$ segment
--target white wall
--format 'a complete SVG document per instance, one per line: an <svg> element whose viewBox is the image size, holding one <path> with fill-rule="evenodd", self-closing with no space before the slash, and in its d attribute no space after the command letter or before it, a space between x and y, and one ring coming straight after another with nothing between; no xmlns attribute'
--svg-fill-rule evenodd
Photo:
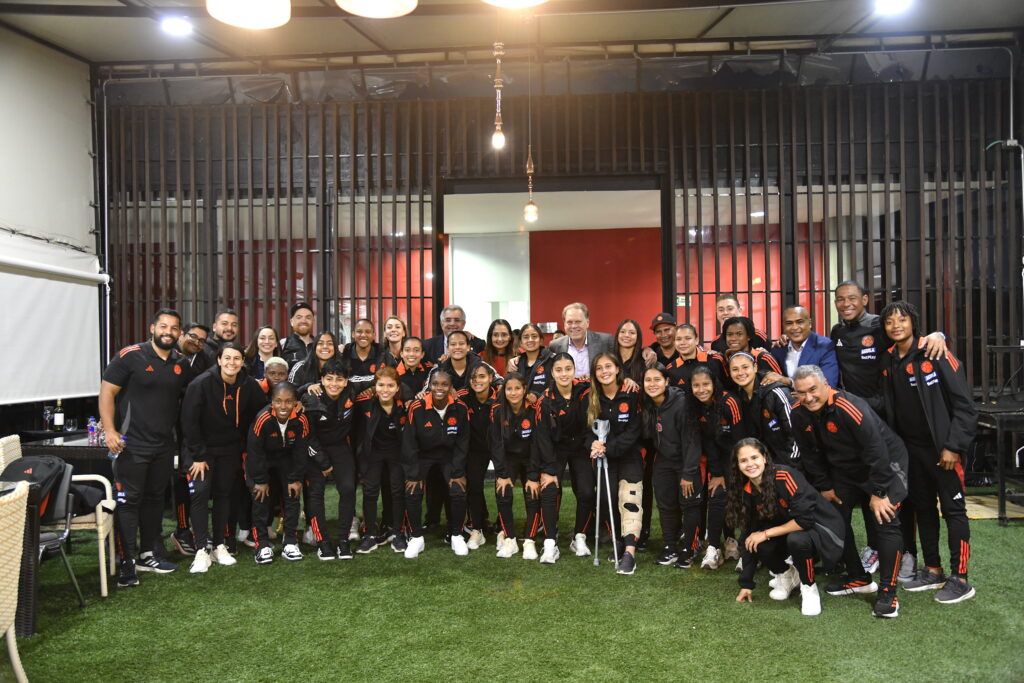
<svg viewBox="0 0 1024 683"><path fill-rule="evenodd" d="M462 306L468 315L466 329L483 338L491 321L503 317L515 328L529 321L529 234L525 232L481 235L454 235L450 236L451 280L451 301Z"/></svg>
<svg viewBox="0 0 1024 683"><path fill-rule="evenodd" d="M63 240L84 247L95 254L95 240L89 233L94 227L94 214L89 204L93 197L93 170L89 152L92 142L88 66L0 28L0 91L4 95L0 107L0 226Z"/></svg>

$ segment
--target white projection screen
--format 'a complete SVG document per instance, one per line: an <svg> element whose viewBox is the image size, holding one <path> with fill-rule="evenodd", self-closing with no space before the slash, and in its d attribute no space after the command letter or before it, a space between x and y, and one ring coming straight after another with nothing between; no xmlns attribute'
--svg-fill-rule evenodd
<svg viewBox="0 0 1024 683"><path fill-rule="evenodd" d="M98 395L101 367L99 297L104 276L98 274L98 261L96 256L0 232L0 353L0 405Z"/></svg>

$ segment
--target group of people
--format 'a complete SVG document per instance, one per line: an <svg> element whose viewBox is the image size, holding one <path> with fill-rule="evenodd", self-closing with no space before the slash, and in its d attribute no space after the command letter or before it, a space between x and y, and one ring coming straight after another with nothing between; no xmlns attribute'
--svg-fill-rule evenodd
<svg viewBox="0 0 1024 683"><path fill-rule="evenodd" d="M645 346L640 323L627 318L612 335L589 330L588 306L572 302L562 310L565 334L547 343L538 325L492 321L483 339L466 332L464 310L450 305L440 313L441 334L424 340L411 335L400 317L388 317L379 331L371 320L356 320L344 346L332 331L315 332L315 314L305 302L291 307L291 333L282 340L270 325L256 329L247 347L240 344L238 315L221 310L211 326L183 323L177 312L163 308L153 317L150 340L124 348L104 371L99 404L108 447L115 456L120 586L138 585L137 571L174 572L161 538L163 496L177 452L175 546L192 561L193 574L236 562L239 543L252 547L256 564L272 563L278 533L284 560L301 561L300 535L322 560L348 560L386 546L412 560L425 551L425 528L448 520L444 541L458 557L482 549L493 534L496 557L558 562L561 490L566 472L576 502L568 551L583 558L602 534L612 545L618 574L633 574L650 537L652 509L657 506L663 539L656 563L686 569L698 561L708 571L736 559L741 601L751 601L759 565L770 570L770 598L784 601L799 590L803 615L822 611L815 567L830 572L829 595L872 594L876 617L898 616L897 586L911 592L935 590L938 603L955 603L975 596L967 577L970 548L962 463L974 435L976 412L962 369L938 332L925 335L913 304L893 301L876 316L866 310L870 298L860 284L847 280L834 290L839 320L827 338L816 333L810 311L796 304L782 310L783 336L773 342L755 328L732 293L717 297L718 336L705 348L697 327L661 312L650 322L655 341ZM949 573L941 565L937 500L949 534ZM859 552L851 522L855 509L863 511L868 546ZM338 491L337 523L328 523L324 492L331 481ZM601 459L612 483L598 501L595 461ZM485 495L486 475L493 466L496 512L492 522ZM515 492L522 494L526 519L516 520ZM362 519L356 513L357 487L362 490Z"/></svg>

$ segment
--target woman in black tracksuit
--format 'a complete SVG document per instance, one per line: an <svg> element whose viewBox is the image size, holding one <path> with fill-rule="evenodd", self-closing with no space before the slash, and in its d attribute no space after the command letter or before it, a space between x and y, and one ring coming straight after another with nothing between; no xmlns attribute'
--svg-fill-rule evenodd
<svg viewBox="0 0 1024 683"><path fill-rule="evenodd" d="M322 369L328 360L342 357L338 347L337 339L331 331L323 331L316 337L315 341L305 359L296 364L291 370L289 376L289 382L297 388L300 397L308 391L317 395L323 391L320 381L322 374Z"/></svg>
<svg viewBox="0 0 1024 683"><path fill-rule="evenodd" d="M391 543L392 550L397 553L406 551L407 541L399 526L405 510L404 475L402 460L402 434L407 421L406 405L402 398L398 373L394 368L385 366L376 370L374 392L362 392L356 399L358 443L358 461L363 494L363 518L366 532L358 550L362 555L373 551L380 543L376 534L378 498L381 494L382 484L388 487L391 496L383 502L385 506L390 506L389 518L395 522L395 533Z"/></svg>
<svg viewBox="0 0 1024 683"><path fill-rule="evenodd" d="M738 352L729 359L729 369L731 376L738 388L737 394L741 400L743 415L752 436L756 436L770 449L774 461L800 468L799 450L793 437L790 419L791 406L788 387L778 382L764 382L762 373L758 372L755 359L748 353Z"/></svg>
<svg viewBox="0 0 1024 683"><path fill-rule="evenodd" d="M332 359L325 364L320 380L325 390L319 397L308 392L302 399L302 404L312 426L310 445L315 454L306 464L307 520L318 548L319 560L351 559L352 555L348 537L355 511L355 461L349 439L355 410L354 397L344 363L339 359ZM339 533L337 545L333 544L328 531L325 504L326 476L332 473L339 497L338 506Z"/></svg>
<svg viewBox="0 0 1024 683"><path fill-rule="evenodd" d="M593 458L606 457L612 497L610 516L613 538L623 548L617 569L618 574L634 574L636 545L642 524L642 496L644 468L639 445L641 430L639 391L625 391L622 363L613 353L600 353L591 364L591 387L587 415L588 425L598 420L608 420L610 428L606 443L601 443L591 430L585 437L586 448ZM602 495L598 505L605 505L606 495Z"/></svg>
<svg viewBox="0 0 1024 683"><path fill-rule="evenodd" d="M433 366L431 362L424 359L423 342L419 337L411 336L405 338L402 343L401 360L395 367L399 377L400 387L400 396L404 402L409 403L425 390L429 373Z"/></svg>
<svg viewBox="0 0 1024 683"><path fill-rule="evenodd" d="M353 341L346 345L342 353L349 370L349 382L353 392L357 394L372 385L375 371L385 364L383 350L380 344L374 341L375 333L374 326L370 320L364 318L357 321L352 327Z"/></svg>
<svg viewBox="0 0 1024 683"><path fill-rule="evenodd" d="M247 431L252 421L265 404L264 395L258 384L243 369L244 351L237 342L226 342L217 351L217 364L203 373L188 385L182 405L183 446L181 455L190 493L190 519L195 541L196 556L190 570L193 574L206 572L212 562L224 565L236 564L225 543L225 537L232 535L229 523L237 482L241 479L243 450ZM209 500L213 500L213 543L209 529ZM211 553L207 545L215 546Z"/></svg>
<svg viewBox="0 0 1024 683"><path fill-rule="evenodd" d="M726 559L739 559L739 549L730 529L725 544L729 557L724 557L722 539L725 517L727 482L730 475L729 458L736 442L748 435L743 417L740 398L723 388L716 373L707 366L698 366L691 374L690 390L693 397L690 406L700 433L702 454L708 474L706 499L707 503L706 539L707 549L701 563L701 568L714 570L718 569Z"/></svg>
<svg viewBox="0 0 1024 683"><path fill-rule="evenodd" d="M819 559L827 572L842 556L845 529L843 519L837 508L812 487L800 471L783 464L774 464L766 446L756 439L742 439L734 448L730 465L733 475L728 494L728 520L744 529L741 540L743 568L739 581L741 588L736 600L751 602L757 564L764 563L776 577L770 582L772 600L786 601L794 589L800 585L803 615L811 617L821 613L820 596L815 582L814 563ZM787 565L786 558L791 557L792 565Z"/></svg>
<svg viewBox="0 0 1024 683"><path fill-rule="evenodd" d="M526 379L527 393L527 402L532 405L539 400L549 385L551 374L552 355L549 350L542 346L543 333L535 323L525 323L520 330L520 343L524 351L516 357L510 360L507 368L507 372L518 372Z"/></svg>
<svg viewBox="0 0 1024 683"><path fill-rule="evenodd" d="M490 428L492 411L497 402L496 394L491 385L494 379L493 369L485 363L479 363L470 370L469 387L458 392L458 398L466 404L470 423L470 437L466 468L467 484L466 496L469 513L469 523L470 535L466 546L474 551L486 543L484 532L487 510L484 489L484 481L491 458Z"/></svg>
<svg viewBox="0 0 1024 683"><path fill-rule="evenodd" d="M699 336L695 327L689 323L683 323L677 327L675 335L675 346L678 356L666 369L672 386L681 387L688 387L694 370L701 366L708 368L715 374L716 382L723 383L727 375L724 357L715 351L705 350L699 346Z"/></svg>
<svg viewBox="0 0 1024 683"><path fill-rule="evenodd" d="M452 388L452 377L446 370L438 368L431 373L429 391L423 399L414 401L409 406L406 426L403 431L403 445L402 450L406 492L406 511L411 531L405 554L406 559L416 558L424 548L423 529L421 522L424 482L433 468L441 470L443 480L447 482L451 508L449 523L452 551L459 556L466 556L470 550L461 534L466 512L466 487L465 468L470 433L467 406L458 400Z"/></svg>
<svg viewBox="0 0 1024 683"><path fill-rule="evenodd" d="M656 366L645 371L643 378L644 395L642 412L645 435L652 441L654 449L652 481L664 538L664 547L656 561L663 566L674 564L679 568L690 568L694 550L699 544L700 514L704 488L700 454L700 437L688 405L688 392L670 386L664 367Z"/></svg>
<svg viewBox="0 0 1024 683"><path fill-rule="evenodd" d="M461 331L454 331L448 334L448 353L449 357L436 367L440 369L444 369L451 379L453 389L457 391L466 388L469 378L469 370L477 364L483 362L481 358L470 350L469 338L468 333ZM500 383L500 378L495 380Z"/></svg>
<svg viewBox="0 0 1024 683"><path fill-rule="evenodd" d="M750 355L754 360L759 374L765 374L773 372L779 375L785 374L776 360L766 348L757 348L751 347L760 337L751 319L743 315L726 319L722 324L722 336L725 340L727 349L725 354L727 378L726 383L728 388L732 389L736 388L731 377L731 368L729 364L733 355L741 352Z"/></svg>
<svg viewBox="0 0 1024 683"><path fill-rule="evenodd" d="M591 552L587 545L587 536L595 509L595 473L593 464L585 447L586 435L591 431L586 421L591 383L575 380L575 364L571 354L560 352L551 358L551 384L539 399L540 420L535 438L540 467L542 515L546 539L557 539L557 528L560 511L560 490L562 476L568 464L576 506L573 539L570 543L570 550L578 557L590 556Z"/></svg>
<svg viewBox="0 0 1024 683"><path fill-rule="evenodd" d="M541 522L540 499L539 466L533 447L533 435L536 430L539 414L536 408L528 406L525 401L526 389L524 378L517 373L509 373L498 392L497 403L492 409L490 431L491 457L494 463L495 477L495 494L501 529L497 543L497 557L509 558L518 553L513 510L513 489L517 479L522 483L526 510L526 519L524 524L523 559L535 561L538 557L535 540Z"/></svg>

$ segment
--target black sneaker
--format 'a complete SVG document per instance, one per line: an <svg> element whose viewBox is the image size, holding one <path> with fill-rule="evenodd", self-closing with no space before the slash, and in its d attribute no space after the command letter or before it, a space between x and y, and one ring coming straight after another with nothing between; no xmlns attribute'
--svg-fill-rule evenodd
<svg viewBox="0 0 1024 683"><path fill-rule="evenodd" d="M636 550L639 552L644 552L648 549L649 537L646 535L642 535L637 539Z"/></svg>
<svg viewBox="0 0 1024 683"><path fill-rule="evenodd" d="M692 554L688 553L680 553L674 563L674 566L679 569L687 569L691 568L693 562L693 558Z"/></svg>
<svg viewBox="0 0 1024 683"><path fill-rule="evenodd" d="M164 558L160 557L151 552L142 554L136 564L137 571L160 573L158 574L165 574L173 572L177 569L178 565Z"/></svg>
<svg viewBox="0 0 1024 683"><path fill-rule="evenodd" d="M620 561L625 553L625 544L619 542L618 547L618 557ZM614 550L611 550L606 560L610 562L615 562L615 554Z"/></svg>
<svg viewBox="0 0 1024 683"><path fill-rule="evenodd" d="M391 541L391 547L394 553L404 553L408 545L407 539L404 533L397 533Z"/></svg>
<svg viewBox="0 0 1024 683"><path fill-rule="evenodd" d="M948 579L941 571L938 573L933 572L927 568L920 568L913 578L903 584L904 590L911 592L921 592L929 590L937 590L942 588Z"/></svg>
<svg viewBox="0 0 1024 683"><path fill-rule="evenodd" d="M899 601L895 592L886 592L884 591L879 593L872 611L873 615L880 618L894 618L898 617L899 611Z"/></svg>
<svg viewBox="0 0 1024 683"><path fill-rule="evenodd" d="M944 604L955 604L972 598L975 594L975 589L967 582L966 577L954 574L949 576L944 585L935 595L935 601Z"/></svg>
<svg viewBox="0 0 1024 683"><path fill-rule="evenodd" d="M194 538L190 529L177 529L172 535L172 542L179 553L188 556L195 556Z"/></svg>
<svg viewBox="0 0 1024 683"><path fill-rule="evenodd" d="M365 534L356 551L359 554L368 554L377 548L378 542L377 537L371 534Z"/></svg>
<svg viewBox="0 0 1024 683"><path fill-rule="evenodd" d="M878 588L876 583L872 581L870 577L854 579L845 574L837 580L829 583L826 588L826 592L830 595L835 596L841 596L855 594L868 594L877 592Z"/></svg>
<svg viewBox="0 0 1024 683"><path fill-rule="evenodd" d="M320 561L332 561L337 559L337 550L333 545L326 541L319 543L317 552L317 556Z"/></svg>
<svg viewBox="0 0 1024 683"><path fill-rule="evenodd" d="M673 564L678 557L678 552L673 548L669 546L665 546L656 559L657 564L664 566L669 566Z"/></svg>
<svg viewBox="0 0 1024 683"><path fill-rule="evenodd" d="M620 558L619 562L616 568L617 574L626 575L630 575L634 574L636 566L636 561L634 556L629 553L624 553Z"/></svg>
<svg viewBox="0 0 1024 683"><path fill-rule="evenodd" d="M342 560L349 560L353 559L353 552L351 548L351 542L346 540L337 545L336 554L337 559Z"/></svg>
<svg viewBox="0 0 1024 683"><path fill-rule="evenodd" d="M134 560L125 560L120 563L117 586L121 588L139 586L139 581L136 569L136 565Z"/></svg>

